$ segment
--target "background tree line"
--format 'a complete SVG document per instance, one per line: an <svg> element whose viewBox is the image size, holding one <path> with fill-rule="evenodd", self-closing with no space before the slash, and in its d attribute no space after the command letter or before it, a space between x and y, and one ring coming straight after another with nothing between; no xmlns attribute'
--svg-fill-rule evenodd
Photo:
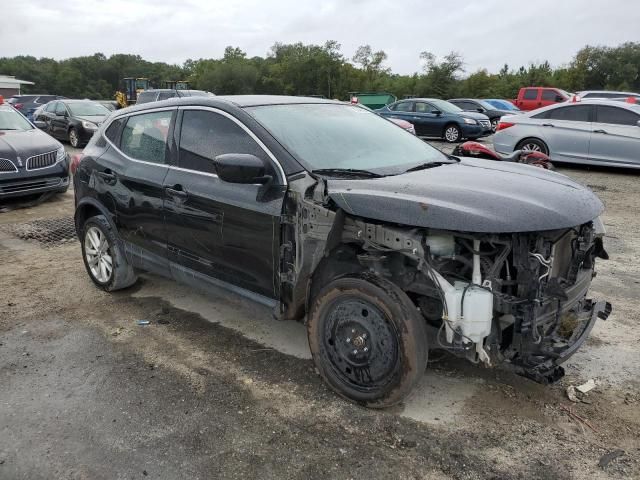
<svg viewBox="0 0 640 480"><path fill-rule="evenodd" d="M383 51L375 51L368 45L360 46L351 59L344 56L337 41L328 41L322 45L291 44L275 43L265 57L248 57L240 48L228 46L220 59L187 60L183 65L172 65L160 62L150 62L137 55L117 54L107 57L101 53L62 60L24 56L0 59L0 73L35 82L34 86L24 89L24 93L53 93L76 98L111 99L124 77L148 77L154 87L161 88L166 80L189 80L192 88L206 90L219 94L253 94L323 95L329 98L347 99L351 91L387 91L401 98L405 96L442 97L514 98L521 86L555 86L570 91L589 89L608 89L640 91L640 43L628 42L615 47L583 47L566 66L554 68L547 62L514 68L505 64L498 73L491 73L484 69L468 74L462 55L453 51L441 59L426 50L420 54L423 71L409 75L394 74L385 64L388 55Z"/></svg>

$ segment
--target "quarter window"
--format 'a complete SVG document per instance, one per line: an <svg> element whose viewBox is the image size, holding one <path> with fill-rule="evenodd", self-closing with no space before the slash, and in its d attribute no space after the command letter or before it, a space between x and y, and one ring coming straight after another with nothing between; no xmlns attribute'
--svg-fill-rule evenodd
<svg viewBox="0 0 640 480"><path fill-rule="evenodd" d="M524 93L523 99L528 100L536 100L538 96L538 90L536 89L526 89Z"/></svg>
<svg viewBox="0 0 640 480"><path fill-rule="evenodd" d="M209 173L216 173L214 161L216 156L230 153L251 154L263 159L268 165L268 160L264 151L247 132L229 118L214 112L201 110L184 110L180 136L179 159L179 165L183 168Z"/></svg>
<svg viewBox="0 0 640 480"><path fill-rule="evenodd" d="M120 118L113 121L106 130L105 133L106 138L110 140L112 143L117 144L118 137L121 127L124 123L126 119L124 118Z"/></svg>
<svg viewBox="0 0 640 480"><path fill-rule="evenodd" d="M608 106L597 106L596 109L597 123L602 123L622 125L636 126L638 121L640 120L640 116L626 109Z"/></svg>
<svg viewBox="0 0 640 480"><path fill-rule="evenodd" d="M167 139L173 111L162 111L130 116L123 130L120 147L125 154L135 159L160 164L165 163Z"/></svg>

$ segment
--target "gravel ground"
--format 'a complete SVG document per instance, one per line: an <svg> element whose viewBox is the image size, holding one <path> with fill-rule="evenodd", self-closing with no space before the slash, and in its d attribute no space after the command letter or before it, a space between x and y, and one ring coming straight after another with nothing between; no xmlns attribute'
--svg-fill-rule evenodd
<svg viewBox="0 0 640 480"><path fill-rule="evenodd" d="M612 301L615 310L607 322L600 322L580 353L571 358L566 377L557 385L545 387L503 371L480 368L453 358L440 356L430 363L421 386L405 404L387 411L368 411L337 398L321 383L310 360L302 324L272 321L267 310L224 292L206 296L157 277L144 276L134 288L111 295L95 289L84 271L77 240L64 240L65 221L59 219L51 229L62 242L46 246L34 239L35 220L70 218L73 208L71 191L39 205L11 202L0 217L0 479L268 478L415 479L640 478L640 320L636 293L639 282L640 183L636 172L563 167L558 170L591 187L605 201L606 246L612 259L599 263L591 294ZM598 386L575 404L566 399L565 388L593 378ZM137 326L139 319L151 320L148 326Z"/></svg>

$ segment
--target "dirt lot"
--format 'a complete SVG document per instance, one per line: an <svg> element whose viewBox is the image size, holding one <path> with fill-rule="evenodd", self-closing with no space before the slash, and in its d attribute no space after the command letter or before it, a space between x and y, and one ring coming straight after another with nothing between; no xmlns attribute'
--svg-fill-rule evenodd
<svg viewBox="0 0 640 480"><path fill-rule="evenodd" d="M302 324L272 321L268 310L222 291L217 296L205 296L154 276L145 276L130 290L109 295L95 288L84 271L76 239L45 246L33 238L33 220L58 219L50 230L64 237L65 218L72 216L72 192L28 209L14 201L0 217L0 479L268 478L415 479L640 478L640 315L636 296L640 281L640 174L572 167L559 170L590 186L606 203L607 248L612 259L600 263L591 294L611 301L615 309L607 322L600 322L582 351L572 358L562 383L547 388L503 371L483 369L435 352L420 387L406 404L389 411L368 411L337 398L321 383L310 360ZM566 399L565 388L594 378L598 386L575 404ZM150 320L150 326L137 326L140 319Z"/></svg>

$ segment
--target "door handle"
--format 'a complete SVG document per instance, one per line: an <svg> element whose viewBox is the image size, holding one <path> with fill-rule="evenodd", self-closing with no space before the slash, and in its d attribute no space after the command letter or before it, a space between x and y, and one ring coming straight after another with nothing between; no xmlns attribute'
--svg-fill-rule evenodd
<svg viewBox="0 0 640 480"><path fill-rule="evenodd" d="M183 188L179 185L175 185L172 187L165 187L165 192L170 196L181 199L185 200L188 196L188 193L182 189Z"/></svg>
<svg viewBox="0 0 640 480"><path fill-rule="evenodd" d="M544 127L555 127L555 125L553 124L545 123L541 125Z"/></svg>
<svg viewBox="0 0 640 480"><path fill-rule="evenodd" d="M606 134L608 134L608 132L602 129L596 129L598 130L594 130L593 133Z"/></svg>

